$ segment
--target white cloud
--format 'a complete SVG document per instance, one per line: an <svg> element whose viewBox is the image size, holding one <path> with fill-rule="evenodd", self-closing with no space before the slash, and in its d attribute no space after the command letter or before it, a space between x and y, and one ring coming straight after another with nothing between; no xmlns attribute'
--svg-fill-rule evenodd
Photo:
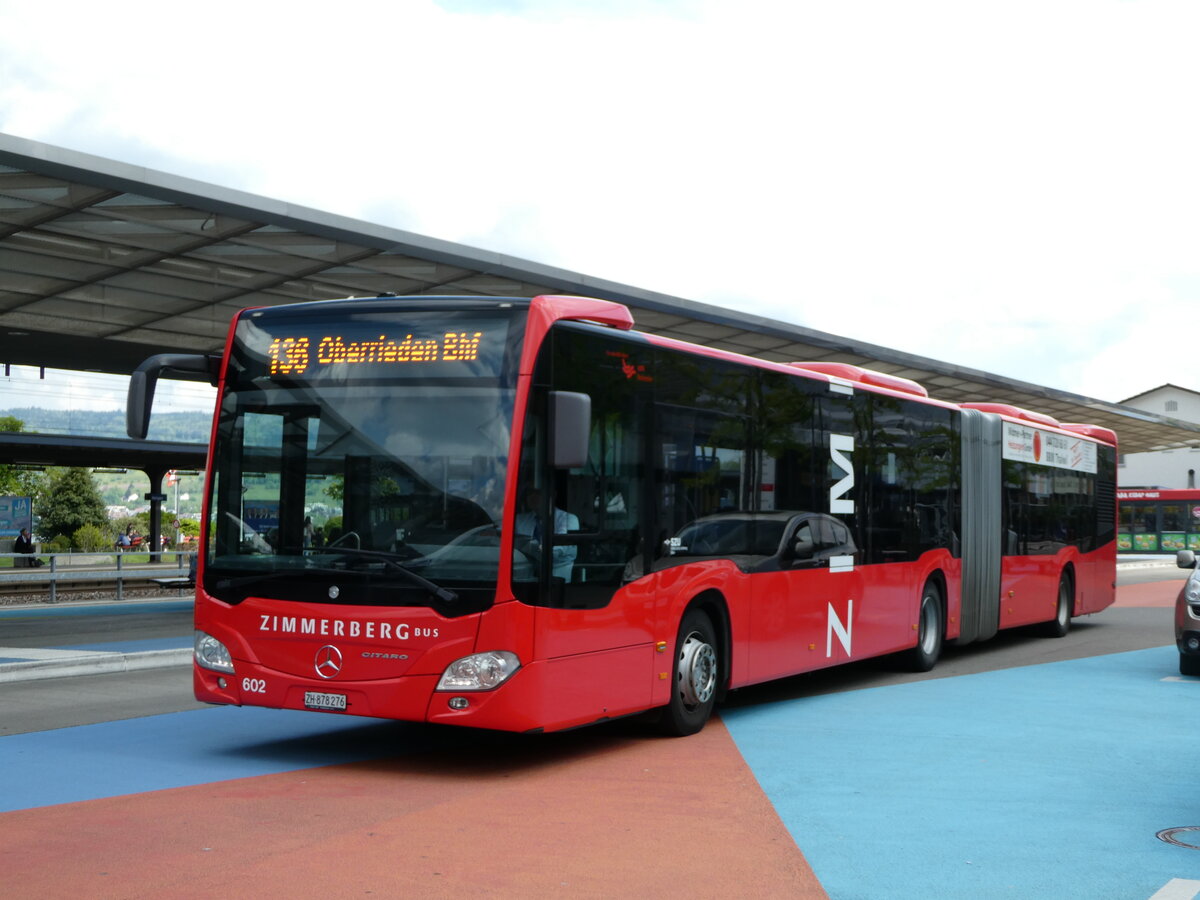
<svg viewBox="0 0 1200 900"><path fill-rule="evenodd" d="M1200 379L1165 353L1135 352L1190 313L1197 287L1200 121L1189 114L1199 64L1193 48L1200 7L1171 2L819 3L623 3L593 14L566 3L513 3L497 14L489 4L411 2L210 4L198 11L152 3L40 5L0 1L0 130L121 159L680 296L722 304L918 354L1112 400L1167 380L1200 388Z"/></svg>

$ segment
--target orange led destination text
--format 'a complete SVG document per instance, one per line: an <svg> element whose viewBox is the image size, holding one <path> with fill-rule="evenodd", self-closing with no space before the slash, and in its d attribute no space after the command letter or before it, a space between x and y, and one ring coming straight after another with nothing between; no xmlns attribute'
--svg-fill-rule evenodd
<svg viewBox="0 0 1200 900"><path fill-rule="evenodd" d="M309 337L283 337L273 339L267 350L270 361L269 374L303 374L314 362L318 365L391 364L442 362L469 362L477 360L482 332L445 332L441 339L431 338L415 339L410 333L400 342L380 334L378 339L347 342L340 336L325 336L318 340L314 354Z"/></svg>

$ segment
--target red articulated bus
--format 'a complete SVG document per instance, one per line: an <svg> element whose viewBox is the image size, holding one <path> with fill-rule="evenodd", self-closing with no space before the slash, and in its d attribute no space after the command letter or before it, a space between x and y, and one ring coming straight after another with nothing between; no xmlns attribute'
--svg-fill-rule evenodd
<svg viewBox="0 0 1200 900"><path fill-rule="evenodd" d="M1106 428L1063 423L1007 405L938 402L912 381L848 365L770 362L636 332L628 308L609 301L559 296L519 298L391 296L245 310L234 319L223 358L172 354L147 359L130 381L130 436L144 437L158 374L211 378L219 388L212 438L195 610L195 694L210 703L301 709L517 731L552 731L652 710L667 734L694 734L731 689L863 658L895 653L918 671L934 666L945 641L982 641L1004 628L1033 624L1061 637L1074 616L1097 612L1114 600L1116 437Z"/></svg>

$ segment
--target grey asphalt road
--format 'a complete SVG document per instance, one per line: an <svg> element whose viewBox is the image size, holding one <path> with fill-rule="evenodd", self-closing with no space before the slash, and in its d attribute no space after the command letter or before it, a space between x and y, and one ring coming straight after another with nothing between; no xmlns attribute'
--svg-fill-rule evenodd
<svg viewBox="0 0 1200 900"><path fill-rule="evenodd" d="M1069 634L1063 639L1045 638L1023 629L1002 633L990 641L961 647L948 646L934 671L917 674L900 670L891 659L870 660L738 690L725 701L727 707L935 678L1162 646L1173 642L1173 609L1161 607L1112 607L1099 614L1074 620ZM190 666L136 672L51 679L0 685L0 736L204 708L192 697ZM174 612L97 618L95 622L65 622L32 626L8 634L17 646L35 646L51 632L59 643L87 643L114 639L112 635L131 630L143 638L191 633L190 614ZM1179 569L1163 567L1127 570L1118 577L1121 585L1163 581L1182 581L1183 573Z"/></svg>
<svg viewBox="0 0 1200 900"><path fill-rule="evenodd" d="M1163 564L1148 567L1124 568L1118 570L1117 585L1170 581L1182 581L1186 580L1188 572L1170 564Z"/></svg>
<svg viewBox="0 0 1200 900"><path fill-rule="evenodd" d="M119 614L92 613L69 615L32 614L26 617L20 616L17 610L6 608L0 618L0 647L69 647L123 641L134 641L192 635L192 607L175 601L169 604L144 603L123 608ZM101 609L118 608L115 604L105 604Z"/></svg>
<svg viewBox="0 0 1200 900"><path fill-rule="evenodd" d="M114 674L100 674L0 684L0 735L33 732L204 707L193 699L189 665ZM0 647L27 648L52 648L118 644L136 646L136 642L170 638L189 639L193 631L191 606L184 601L102 604L91 608L41 608L28 616L13 608L0 609Z"/></svg>
<svg viewBox="0 0 1200 900"><path fill-rule="evenodd" d="M47 730L205 708L192 696L192 677L190 665L115 674L91 675L0 684L0 736Z"/></svg>

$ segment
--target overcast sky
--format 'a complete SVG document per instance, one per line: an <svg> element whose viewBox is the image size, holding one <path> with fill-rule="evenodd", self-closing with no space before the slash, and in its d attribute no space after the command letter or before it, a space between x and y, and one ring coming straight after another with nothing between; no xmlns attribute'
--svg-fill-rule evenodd
<svg viewBox="0 0 1200 900"><path fill-rule="evenodd" d="M1200 3L1094 0L899 2L620 0L389 0L385 2L31 2L0 0L0 131L690 299L713 303L1105 400L1116 401L1166 382L1200 390L1191 334L1200 296Z"/></svg>

